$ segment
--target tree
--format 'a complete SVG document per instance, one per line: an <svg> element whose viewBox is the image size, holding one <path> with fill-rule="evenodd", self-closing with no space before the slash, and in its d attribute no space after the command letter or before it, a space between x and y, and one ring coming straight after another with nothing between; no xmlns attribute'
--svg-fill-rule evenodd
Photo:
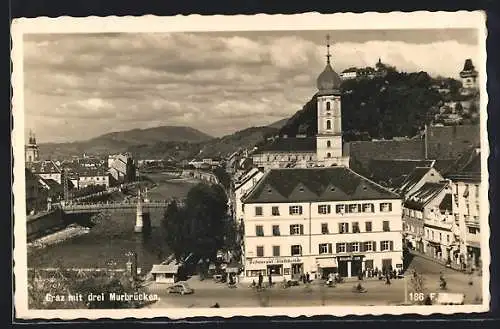
<svg viewBox="0 0 500 329"><path fill-rule="evenodd" d="M230 189L231 179L229 175L223 167L216 167L213 172L214 174L222 185L225 187L223 188Z"/></svg>
<svg viewBox="0 0 500 329"><path fill-rule="evenodd" d="M187 230L186 211L178 206L177 202L175 201L170 202L165 212L164 217L162 221L162 226L165 232L166 240L167 244L173 253L175 257L178 261L182 260L185 255L188 248L186 244L188 241L185 240L186 230Z"/></svg>
<svg viewBox="0 0 500 329"><path fill-rule="evenodd" d="M167 243L178 260L182 259L188 254L193 253L197 259L204 259L215 260L218 250L224 249L225 244L232 244L233 237L228 232L231 226L227 224L228 217L227 214L227 197L223 188L219 185L209 185L201 183L191 188L187 195L186 202L184 207L180 207L175 203L170 203L166 211L162 225L165 229Z"/></svg>

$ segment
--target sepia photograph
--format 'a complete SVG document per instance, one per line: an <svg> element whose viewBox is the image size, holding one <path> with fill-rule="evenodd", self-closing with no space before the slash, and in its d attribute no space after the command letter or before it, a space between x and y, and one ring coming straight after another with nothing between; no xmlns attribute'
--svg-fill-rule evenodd
<svg viewBox="0 0 500 329"><path fill-rule="evenodd" d="M417 314L483 312L489 310L489 206L488 202L485 19L482 12L324 14L232 16L20 19L12 23L13 61L14 238L15 310L23 318L184 318L194 316Z"/></svg>

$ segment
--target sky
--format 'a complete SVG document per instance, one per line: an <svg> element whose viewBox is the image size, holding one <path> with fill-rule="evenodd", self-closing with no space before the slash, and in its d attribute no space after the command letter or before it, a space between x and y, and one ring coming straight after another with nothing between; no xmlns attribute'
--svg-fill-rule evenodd
<svg viewBox="0 0 500 329"><path fill-rule="evenodd" d="M350 66L373 66L379 60L405 72L425 71L434 76L439 75L457 78L466 58L471 58L477 67L479 62L477 32L471 29L441 29L436 30L304 31L173 33L56 34L33 34L24 36L24 74L25 134L33 130L39 143L86 140L108 132L167 125L176 126L190 126L215 137L219 137L248 127L266 125L290 116L300 109L316 93L316 78L324 68L326 60L325 35L330 34L333 68L339 73Z"/></svg>

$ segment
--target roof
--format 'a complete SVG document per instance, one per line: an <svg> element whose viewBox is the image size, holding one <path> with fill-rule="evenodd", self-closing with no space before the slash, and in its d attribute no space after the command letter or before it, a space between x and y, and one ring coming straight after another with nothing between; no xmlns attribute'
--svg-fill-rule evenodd
<svg viewBox="0 0 500 329"><path fill-rule="evenodd" d="M427 182L419 189L415 192L410 195L404 203L404 207L411 209L422 211L427 204L434 198L447 186L447 182L443 182L435 183Z"/></svg>
<svg viewBox="0 0 500 329"><path fill-rule="evenodd" d="M476 182L481 182L481 159L480 152L476 149L472 149L467 152L452 165L450 169L445 177L453 181Z"/></svg>
<svg viewBox="0 0 500 329"><path fill-rule="evenodd" d="M460 173L452 173L447 175L446 178L451 180L454 181L466 182L477 183L481 182L481 175L480 173L472 172L464 172Z"/></svg>
<svg viewBox="0 0 500 329"><path fill-rule="evenodd" d="M422 160L400 159L391 160L381 159L372 159L369 164L369 171L371 174L370 178L379 183L384 183L391 187L400 187L404 181L416 167L429 167L433 165L433 160Z"/></svg>
<svg viewBox="0 0 500 329"><path fill-rule="evenodd" d="M35 173L61 173L61 170L59 166L56 165L54 161L50 160L46 160L44 161L32 162L28 164L27 165L32 172Z"/></svg>
<svg viewBox="0 0 500 329"><path fill-rule="evenodd" d="M358 69L354 67L353 67L346 69L341 72L344 73L357 72Z"/></svg>
<svg viewBox="0 0 500 329"><path fill-rule="evenodd" d="M254 177L260 172L261 172L260 170L256 168L252 168L249 172L245 174L237 184L235 187L235 190L239 189L239 188L250 180Z"/></svg>
<svg viewBox="0 0 500 329"><path fill-rule="evenodd" d="M451 166L457 161L453 159L436 159L433 166L441 175L446 175L449 171Z"/></svg>
<svg viewBox="0 0 500 329"><path fill-rule="evenodd" d="M151 272L152 274L159 273L177 273L180 266L181 265L171 264L173 263L165 265L163 264L157 264L153 265Z"/></svg>
<svg viewBox="0 0 500 329"><path fill-rule="evenodd" d="M452 194L448 193L447 193L439 205L439 209L441 210L441 213L450 212L452 212Z"/></svg>
<svg viewBox="0 0 500 329"><path fill-rule="evenodd" d="M464 64L463 71L471 71L475 69L474 65L473 64L471 59L466 59Z"/></svg>
<svg viewBox="0 0 500 329"><path fill-rule="evenodd" d="M56 181L52 179L48 179L40 178L40 182L41 180L49 189L54 190L61 189L62 187L63 186Z"/></svg>
<svg viewBox="0 0 500 329"><path fill-rule="evenodd" d="M256 186L242 202L246 203L291 202L343 201L356 200L395 199L401 199L398 195L345 167L329 167L325 168L313 168L271 169L259 182Z"/></svg>
<svg viewBox="0 0 500 329"><path fill-rule="evenodd" d="M318 76L317 81L317 87L320 94L340 93L341 80L339 76L333 69L329 62L328 62L325 67L322 73Z"/></svg>
<svg viewBox="0 0 500 329"><path fill-rule="evenodd" d="M286 138L280 138L276 139L270 143L263 146L255 153L272 152L316 152L316 137L305 137L301 138L293 137L288 137Z"/></svg>
<svg viewBox="0 0 500 329"><path fill-rule="evenodd" d="M432 169L429 167L416 167L404 181L400 188L401 193L405 194L406 193L422 180L422 178Z"/></svg>

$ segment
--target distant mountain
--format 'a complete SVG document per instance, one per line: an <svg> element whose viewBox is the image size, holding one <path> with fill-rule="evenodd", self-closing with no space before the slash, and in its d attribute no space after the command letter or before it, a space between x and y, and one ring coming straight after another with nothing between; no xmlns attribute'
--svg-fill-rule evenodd
<svg viewBox="0 0 500 329"><path fill-rule="evenodd" d="M143 145L153 145L157 143L173 142L186 143L199 143L213 139L213 137L191 127L177 126L163 126L159 127L142 129L136 129L124 131L108 133L88 140L68 143L52 143L40 144L40 152L43 158L49 157L54 158L66 157L83 153L94 154L104 154L122 152L126 151L132 147Z"/></svg>
<svg viewBox="0 0 500 329"><path fill-rule="evenodd" d="M269 137L278 133L279 129L269 126L265 126L261 127L253 127L238 131L230 135L228 135L218 138L213 139L205 143L200 150L200 156L223 157L241 149L252 148L257 144Z"/></svg>
<svg viewBox="0 0 500 329"><path fill-rule="evenodd" d="M280 129L288 122L289 118L285 118L280 120L279 120L267 126L268 127Z"/></svg>

